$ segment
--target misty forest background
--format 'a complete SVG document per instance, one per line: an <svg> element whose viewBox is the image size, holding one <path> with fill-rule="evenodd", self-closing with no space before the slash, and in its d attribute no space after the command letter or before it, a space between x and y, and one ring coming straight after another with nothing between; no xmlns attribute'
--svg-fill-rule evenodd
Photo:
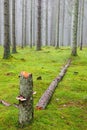
<svg viewBox="0 0 87 130"><path fill-rule="evenodd" d="M59 1L57 0L42 0L41 3L41 43L44 47L46 45L50 46L50 45L54 46L57 44L58 30L58 21L59 23L59 46L71 46L71 30L72 16L72 12L73 0L61 0L59 4ZM24 41L25 45L31 45L31 41L32 43L32 45L36 45L37 41L37 37L38 33L37 31L38 27L37 20L38 13L37 12L38 8L38 4L37 0L16 0L15 3L15 32L16 44L21 46L24 38ZM78 46L80 46L82 39L83 44L86 45L87 45L87 35L86 37L87 31L87 1L85 0L83 5L83 0L79 0L79 4L78 29ZM0 44L3 45L4 43L4 14L3 9L4 3L3 5L4 0L0 0ZM12 0L10 0L9 5L10 14L9 18L10 22L10 44L12 44L12 4ZM59 12L59 17L58 15ZM60 11L59 9L60 7ZM83 20L83 24L82 22Z"/></svg>

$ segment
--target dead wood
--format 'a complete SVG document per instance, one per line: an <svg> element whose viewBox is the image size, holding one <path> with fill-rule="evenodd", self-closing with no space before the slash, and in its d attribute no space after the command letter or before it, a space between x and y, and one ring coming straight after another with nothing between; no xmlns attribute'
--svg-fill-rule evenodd
<svg viewBox="0 0 87 130"><path fill-rule="evenodd" d="M51 98L55 90L58 85L59 82L61 81L65 74L67 70L67 69L69 66L71 62L71 60L68 60L67 64L64 66L58 76L59 77L57 77L53 80L48 88L42 96L36 106L36 109L41 110L45 109Z"/></svg>
<svg viewBox="0 0 87 130"><path fill-rule="evenodd" d="M4 106L8 106L7 107L11 105L12 104L5 102L7 101L1 100L0 99L0 104L1 102Z"/></svg>

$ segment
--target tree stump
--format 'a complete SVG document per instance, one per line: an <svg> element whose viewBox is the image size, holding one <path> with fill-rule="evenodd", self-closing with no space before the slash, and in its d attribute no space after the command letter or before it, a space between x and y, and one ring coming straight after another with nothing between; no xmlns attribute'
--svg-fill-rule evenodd
<svg viewBox="0 0 87 130"><path fill-rule="evenodd" d="M19 123L22 127L23 126L27 124L30 124L32 122L33 118L33 85L32 74L30 74L26 72L21 72L20 77L20 94L17 98L18 101L19 99Z"/></svg>

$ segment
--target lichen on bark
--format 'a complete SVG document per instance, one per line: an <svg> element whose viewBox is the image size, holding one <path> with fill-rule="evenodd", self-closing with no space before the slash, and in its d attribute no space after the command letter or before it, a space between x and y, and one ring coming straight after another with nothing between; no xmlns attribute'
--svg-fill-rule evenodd
<svg viewBox="0 0 87 130"><path fill-rule="evenodd" d="M20 95L24 97L26 100L24 101L20 101L19 99L19 123L22 127L23 126L27 124L30 124L32 122L33 118L33 112L34 114L33 107L33 85L32 74L28 74L30 75L26 78L27 77L23 77L25 76L21 74L20 77Z"/></svg>

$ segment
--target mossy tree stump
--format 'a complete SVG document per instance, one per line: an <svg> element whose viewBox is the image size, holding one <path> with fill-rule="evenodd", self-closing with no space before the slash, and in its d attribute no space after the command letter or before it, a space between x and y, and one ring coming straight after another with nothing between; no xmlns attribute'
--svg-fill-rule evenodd
<svg viewBox="0 0 87 130"><path fill-rule="evenodd" d="M23 126L27 124L30 124L32 122L33 118L33 85L32 74L30 74L26 72L21 72L20 77L20 94L17 98L19 101L19 122L21 126Z"/></svg>

